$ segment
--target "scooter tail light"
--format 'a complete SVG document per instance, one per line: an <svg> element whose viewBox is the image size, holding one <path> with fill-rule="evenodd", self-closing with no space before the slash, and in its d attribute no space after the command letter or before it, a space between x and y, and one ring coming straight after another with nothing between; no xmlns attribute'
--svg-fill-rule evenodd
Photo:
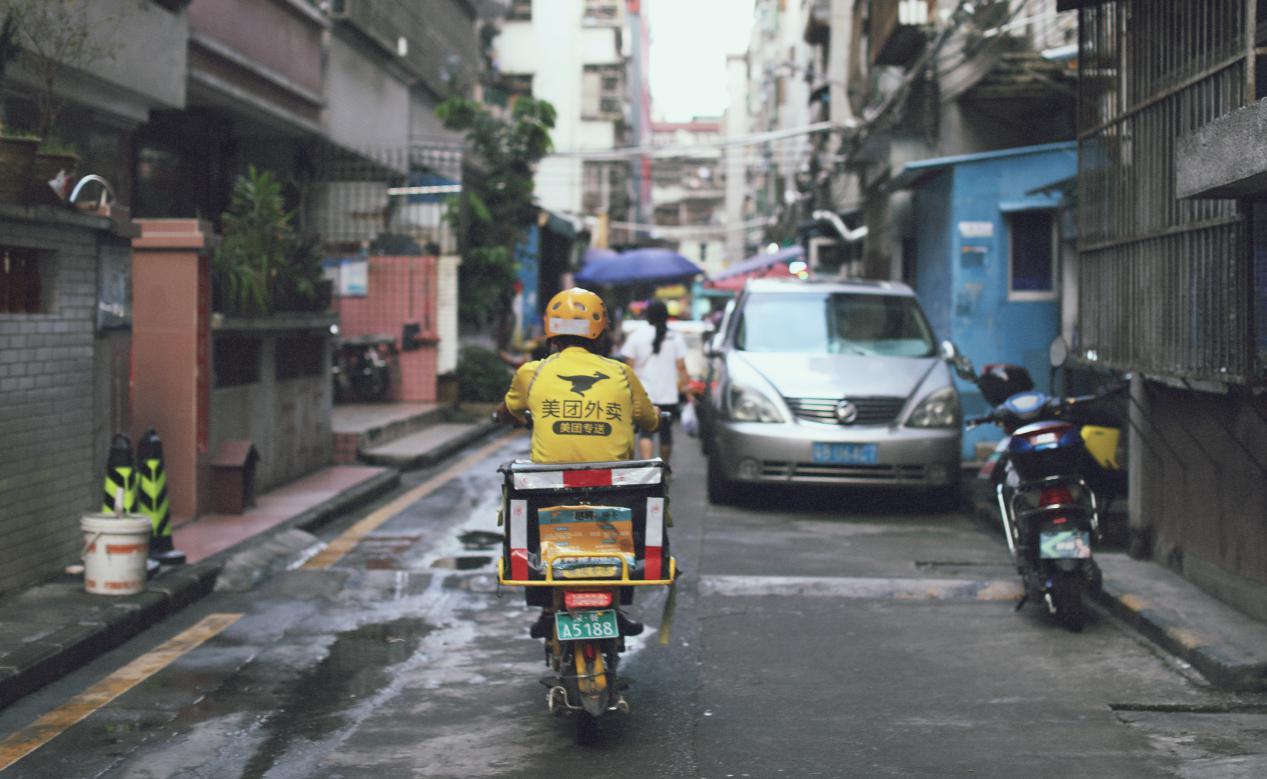
<svg viewBox="0 0 1267 779"><path fill-rule="evenodd" d="M589 608L606 608L611 606L613 601L613 595L611 591L564 591L564 607L569 610Z"/></svg>
<svg viewBox="0 0 1267 779"><path fill-rule="evenodd" d="M1052 487L1044 487L1041 492L1039 500L1039 506L1073 503L1073 496L1071 491L1068 487L1060 486L1054 486Z"/></svg>

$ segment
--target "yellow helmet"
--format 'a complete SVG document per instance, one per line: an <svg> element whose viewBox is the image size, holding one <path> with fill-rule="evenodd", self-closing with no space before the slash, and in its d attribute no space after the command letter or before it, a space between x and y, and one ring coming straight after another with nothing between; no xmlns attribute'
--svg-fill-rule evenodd
<svg viewBox="0 0 1267 779"><path fill-rule="evenodd" d="M608 323L604 305L600 297L593 292L577 287L557 293L548 303L545 312L545 332L548 337L567 335L593 339L597 339L606 328Z"/></svg>

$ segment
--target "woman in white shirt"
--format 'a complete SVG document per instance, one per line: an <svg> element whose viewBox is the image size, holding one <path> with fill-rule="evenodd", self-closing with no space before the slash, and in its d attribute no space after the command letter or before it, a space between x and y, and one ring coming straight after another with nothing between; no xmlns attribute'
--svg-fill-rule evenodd
<svg viewBox="0 0 1267 779"><path fill-rule="evenodd" d="M677 418L679 414L679 398L690 382L685 363L686 345L681 335L667 329L668 313L664 302L656 300L648 304L644 318L652 327L639 328L628 336L621 348L621 355L632 367L646 389L652 403ZM659 431L662 459L669 462L672 447L672 424L661 424ZM642 437L639 443L641 457L646 460L652 456L653 446L650 438Z"/></svg>

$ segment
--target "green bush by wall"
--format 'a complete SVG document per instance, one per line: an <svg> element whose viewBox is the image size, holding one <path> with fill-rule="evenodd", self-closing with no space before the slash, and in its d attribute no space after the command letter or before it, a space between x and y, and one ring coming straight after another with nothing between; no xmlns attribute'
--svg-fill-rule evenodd
<svg viewBox="0 0 1267 779"><path fill-rule="evenodd" d="M468 346L460 349L457 370L459 398L463 401L478 402L496 402L503 398L511 380L511 370L494 351L485 348Z"/></svg>

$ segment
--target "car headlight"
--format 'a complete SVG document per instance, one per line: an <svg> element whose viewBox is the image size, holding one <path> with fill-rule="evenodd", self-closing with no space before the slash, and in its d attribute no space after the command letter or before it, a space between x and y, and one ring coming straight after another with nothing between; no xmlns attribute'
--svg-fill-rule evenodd
<svg viewBox="0 0 1267 779"><path fill-rule="evenodd" d="M920 402L907 421L907 425L911 427L928 428L951 428L959 426L959 406L956 393L952 387L946 387L932 393Z"/></svg>
<svg viewBox="0 0 1267 779"><path fill-rule="evenodd" d="M738 384L732 383L729 388L728 399L728 408L730 418L735 421L776 423L784 421L782 416L775 405L764 395L755 389Z"/></svg>

